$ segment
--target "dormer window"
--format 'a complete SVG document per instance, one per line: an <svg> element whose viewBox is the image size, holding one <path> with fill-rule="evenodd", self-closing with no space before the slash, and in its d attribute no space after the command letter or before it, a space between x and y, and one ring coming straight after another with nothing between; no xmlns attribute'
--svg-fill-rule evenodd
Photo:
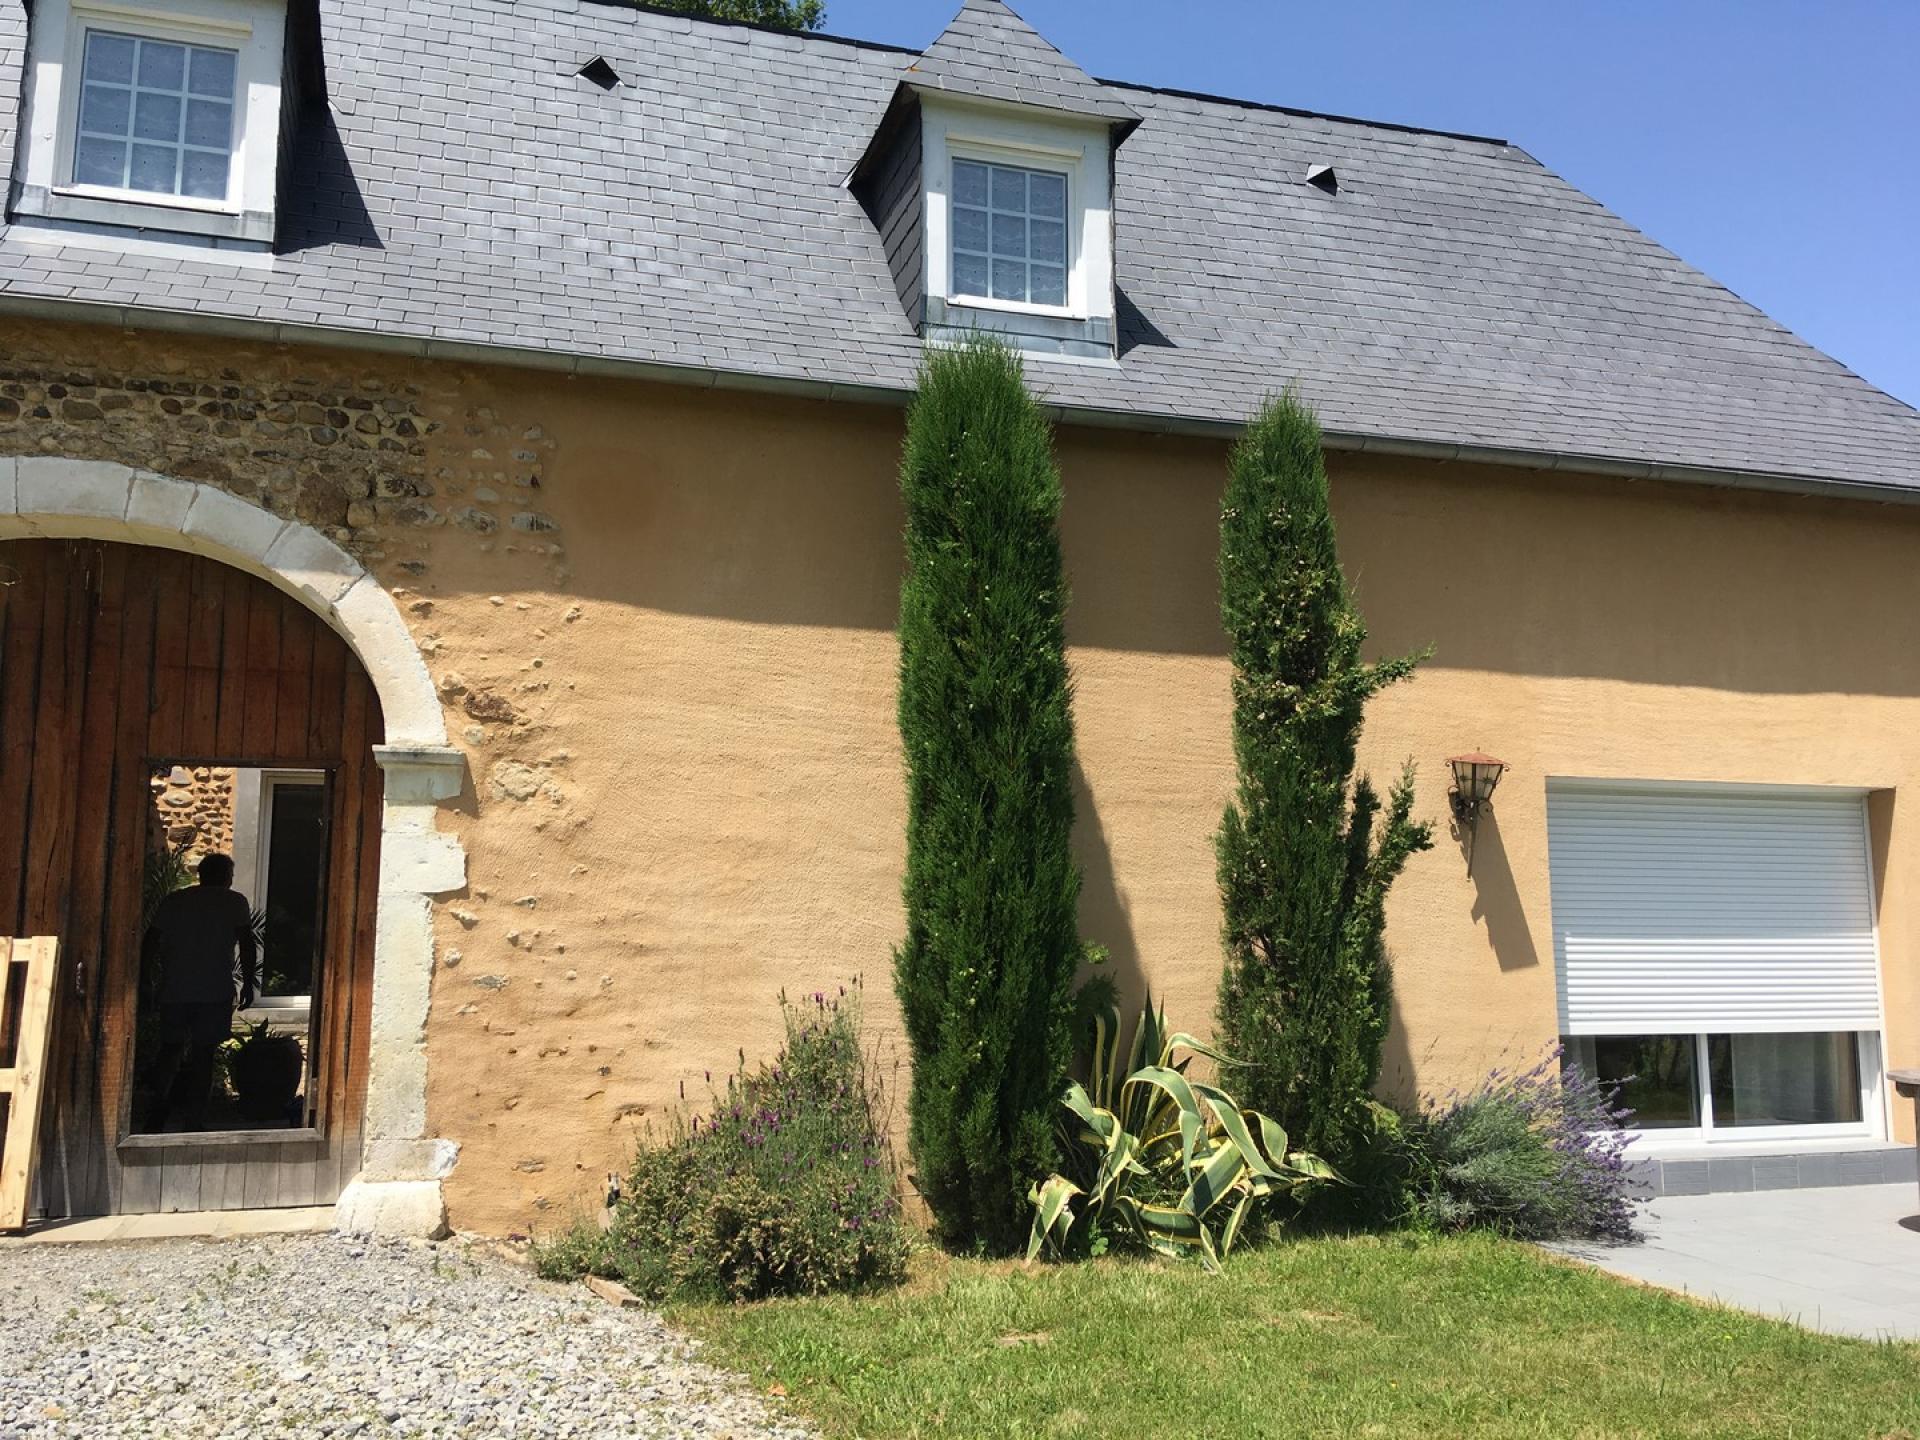
<svg viewBox="0 0 1920 1440"><path fill-rule="evenodd" d="M1141 118L1039 36L999 0L969 0L948 30L905 69L887 111L847 179L877 228L907 319L924 338L944 342L980 330L996 332L1027 353L1109 361L1115 358L1113 155Z"/></svg>
<svg viewBox="0 0 1920 1440"><path fill-rule="evenodd" d="M85 35L82 81L73 142L72 184L90 189L164 195L225 202L230 190L234 132L233 117L238 51L93 29Z"/></svg>
<svg viewBox="0 0 1920 1440"><path fill-rule="evenodd" d="M24 145L10 208L15 221L119 233L195 237L199 242L263 248L273 240L288 0L42 0L33 10Z"/></svg>
<svg viewBox="0 0 1920 1440"><path fill-rule="evenodd" d="M1066 307L1068 263L1067 210L1067 174L957 158L953 160L952 298L982 299L1060 309Z"/></svg>

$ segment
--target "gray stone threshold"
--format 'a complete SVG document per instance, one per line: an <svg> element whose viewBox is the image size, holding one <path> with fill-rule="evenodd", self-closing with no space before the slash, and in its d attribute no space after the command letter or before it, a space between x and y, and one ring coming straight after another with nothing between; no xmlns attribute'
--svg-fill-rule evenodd
<svg viewBox="0 0 1920 1440"><path fill-rule="evenodd" d="M1759 1153L1724 1154L1640 1155L1630 1165L1631 1172L1655 1197L1892 1184L1920 1184L1920 1151L1909 1145L1862 1142L1857 1148L1789 1149Z"/></svg>

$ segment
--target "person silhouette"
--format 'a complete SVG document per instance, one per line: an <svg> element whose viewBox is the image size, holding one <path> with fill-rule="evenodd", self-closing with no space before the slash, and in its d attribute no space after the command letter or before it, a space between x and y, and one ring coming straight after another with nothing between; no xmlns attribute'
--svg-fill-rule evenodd
<svg viewBox="0 0 1920 1440"><path fill-rule="evenodd" d="M199 884L170 893L159 905L143 942L150 962L158 965L158 1043L154 1076L155 1100L147 1131L204 1129L218 1049L232 1034L235 1009L236 950L239 956L239 1009L251 1007L257 984L258 951L248 898L232 888L234 865L229 855L209 853L198 865Z"/></svg>

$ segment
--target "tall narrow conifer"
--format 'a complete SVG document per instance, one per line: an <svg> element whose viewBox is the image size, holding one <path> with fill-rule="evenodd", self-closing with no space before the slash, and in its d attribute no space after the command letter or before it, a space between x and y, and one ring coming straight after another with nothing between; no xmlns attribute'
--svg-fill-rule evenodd
<svg viewBox="0 0 1920 1440"><path fill-rule="evenodd" d="M1028 1186L1054 1166L1056 1120L1070 1056L1071 987L1080 955L1076 921L1079 875L1070 853L1073 741L1063 619L1067 599L1057 526L1063 496L1048 425L1026 389L1019 359L1002 344L982 341L928 354L908 423L902 470L909 570L901 596L899 720L908 774L907 936L895 956L895 979L911 1050L910 1145L917 1182L947 1245L1003 1252L1019 1246L1029 1230Z"/></svg>
<svg viewBox="0 0 1920 1440"><path fill-rule="evenodd" d="M1352 778L1366 701L1382 688L1410 674L1422 656L1362 662L1366 629L1339 565L1319 428L1313 413L1291 393L1267 403L1233 452L1222 513L1220 564L1222 616L1231 644L1237 789L1216 839L1226 952L1216 1030L1225 1053L1246 1065L1234 1081L1243 1101L1280 1119L1296 1143L1337 1162L1349 1154L1362 1126L1390 1017L1390 974L1382 937L1386 894L1411 854L1431 845L1429 826L1412 821L1412 767L1392 787L1384 809L1369 780Z"/></svg>

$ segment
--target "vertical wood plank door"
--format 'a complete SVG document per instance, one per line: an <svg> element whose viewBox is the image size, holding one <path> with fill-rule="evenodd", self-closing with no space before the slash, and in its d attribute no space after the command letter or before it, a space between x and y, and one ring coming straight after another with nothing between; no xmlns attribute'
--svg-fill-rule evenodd
<svg viewBox="0 0 1920 1440"><path fill-rule="evenodd" d="M333 629L270 584L200 556L104 541L0 541L0 934L58 936L61 946L38 1173L39 1201L49 1217L329 1203L358 1169L365 1094L381 798L372 748L383 737L378 700L360 662ZM330 798L312 1095L321 1102L317 1137L282 1131L203 1143L192 1134L127 1141L133 1088L143 874L149 838L152 765L174 762L327 770Z"/></svg>

